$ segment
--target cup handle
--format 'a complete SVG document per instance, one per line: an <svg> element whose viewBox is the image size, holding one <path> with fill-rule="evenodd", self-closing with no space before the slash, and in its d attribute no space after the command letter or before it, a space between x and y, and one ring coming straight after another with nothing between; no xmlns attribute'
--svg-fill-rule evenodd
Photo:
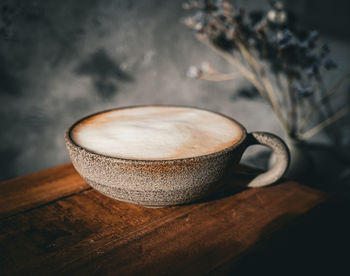
<svg viewBox="0 0 350 276"><path fill-rule="evenodd" d="M252 132L247 135L247 147L254 145L264 145L272 149L276 156L276 161L273 167L266 172L258 175L246 186L250 187L254 187L253 188L266 186L274 183L280 179L284 174L289 166L290 158L290 154L288 148L283 140L277 136L273 134L265 132Z"/></svg>

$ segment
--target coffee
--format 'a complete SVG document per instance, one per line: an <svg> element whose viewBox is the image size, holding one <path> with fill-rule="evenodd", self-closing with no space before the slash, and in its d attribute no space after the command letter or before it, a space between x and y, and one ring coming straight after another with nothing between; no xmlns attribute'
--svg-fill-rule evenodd
<svg viewBox="0 0 350 276"><path fill-rule="evenodd" d="M242 140L244 133L240 125L225 117L215 113L203 110L183 107L159 106L143 106L112 110L91 116L81 121L73 127L70 134L73 141L80 146L92 152L108 156L128 159L147 160L168 160L186 158L210 154L228 148Z"/></svg>

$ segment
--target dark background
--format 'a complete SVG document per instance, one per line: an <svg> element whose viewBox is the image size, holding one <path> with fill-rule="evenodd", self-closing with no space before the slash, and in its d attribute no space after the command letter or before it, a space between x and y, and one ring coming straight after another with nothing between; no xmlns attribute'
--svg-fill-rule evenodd
<svg viewBox="0 0 350 276"><path fill-rule="evenodd" d="M10 1L0 0L0 10L0 181L70 161L62 139L68 126L81 117L97 111L114 107L139 104L184 104L208 108L232 116L245 125L249 131L258 130L270 131L284 137L281 126L267 104L258 96L250 92L250 86L243 80L228 81L219 83L188 79L185 74L189 65L197 65L206 60L222 71L233 70L223 60L197 41L192 32L179 21L188 13L181 8L182 1L133 0L73 1L34 0ZM349 1L343 0L292 0L284 1L287 7L296 13L299 23L307 29L317 29L321 31L322 39L330 44L333 51L332 55L339 65L339 69L327 77L326 84L335 80L350 69L350 30ZM350 183L349 154L350 129L347 116L334 125L332 129L341 129L340 138L335 146L346 156L338 159L332 151L317 157L316 164L321 170L322 187L341 192L349 190ZM244 162L262 167L266 164L267 152L251 148L244 156ZM248 9L269 9L268 2L259 0L242 0L233 2ZM333 144L327 134L316 135L312 140L326 144Z"/></svg>

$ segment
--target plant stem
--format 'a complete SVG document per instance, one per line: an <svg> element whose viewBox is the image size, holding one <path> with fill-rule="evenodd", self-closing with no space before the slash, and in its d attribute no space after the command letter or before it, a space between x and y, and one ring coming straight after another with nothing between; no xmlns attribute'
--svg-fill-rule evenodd
<svg viewBox="0 0 350 276"><path fill-rule="evenodd" d="M235 43L238 47L247 61L254 69L256 73L263 85L265 89L266 93L274 112L280 120L282 124L286 129L288 132L288 127L287 123L282 114L280 109L280 105L275 93L275 90L272 85L270 80L267 76L266 78L266 73L264 69L263 69L261 65L247 49L241 42L236 40Z"/></svg>
<svg viewBox="0 0 350 276"><path fill-rule="evenodd" d="M289 118L290 114L291 113L287 111L290 110L291 110L291 103L290 101L288 92L286 88L284 87L283 86L280 73L276 73L275 75L277 88L281 91L283 100L281 101L284 105L286 108L286 113L287 119L286 117L286 122L288 126L288 129L290 129L290 124L291 118Z"/></svg>
<svg viewBox="0 0 350 276"><path fill-rule="evenodd" d="M232 80L240 77L240 75L236 73L227 74L218 73L214 73L210 74L203 74L197 78L209 81L218 82L228 80Z"/></svg>
<svg viewBox="0 0 350 276"><path fill-rule="evenodd" d="M344 76L343 76L329 92L316 103L313 106L310 111L304 118L304 119L301 124L300 130L301 132L304 131L311 118L313 117L314 113L320 109L324 103L326 103L330 98L332 96L338 92L340 90L339 89L348 78L350 78L350 72L349 72Z"/></svg>
<svg viewBox="0 0 350 276"><path fill-rule="evenodd" d="M314 127L307 131L303 133L298 136L299 139L304 140L308 139L319 132L323 129L339 119L345 115L350 109L349 107L343 107L343 108L334 114L330 117Z"/></svg>
<svg viewBox="0 0 350 276"><path fill-rule="evenodd" d="M233 65L239 70L241 74L251 82L252 82L254 86L258 89L259 92L264 90L263 89L263 88L259 83L253 73L252 73L248 70L238 61L229 54L219 49L214 45L212 44L206 35L201 34L197 34L197 37L202 43L210 48L222 57L226 59L229 63Z"/></svg>
<svg viewBox="0 0 350 276"><path fill-rule="evenodd" d="M230 54L225 52L221 50L217 47L210 41L206 35L201 34L197 34L197 37L200 41L222 57L226 59L228 62L236 67L244 77L252 83L263 97L267 99L271 105L276 115L281 122L283 127L288 131L288 126L286 121L282 115L280 111L279 105L275 95L271 84L264 75L262 79L264 84L261 84L261 81L258 76L247 69L237 60ZM241 52L243 53L246 60L250 59L251 65L260 67L256 60L249 54Z"/></svg>
<svg viewBox="0 0 350 276"><path fill-rule="evenodd" d="M290 127L289 131L291 132L287 133L292 137L295 137L297 132L297 107L295 91L292 86L292 83L293 79L290 73L288 73L288 88L291 105L290 120Z"/></svg>

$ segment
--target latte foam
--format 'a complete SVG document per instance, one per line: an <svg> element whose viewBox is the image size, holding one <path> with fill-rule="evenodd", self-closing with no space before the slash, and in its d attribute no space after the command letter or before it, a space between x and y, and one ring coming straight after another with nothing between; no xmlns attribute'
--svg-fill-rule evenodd
<svg viewBox="0 0 350 276"><path fill-rule="evenodd" d="M190 108L162 106L147 106L145 107L135 107L109 111L88 117L75 126L71 131L71 137L75 143L90 151L108 156L128 159L149 160L168 160L192 157L204 155L216 152L229 147L240 141L243 135L243 131L239 125L225 117L208 111Z"/></svg>

